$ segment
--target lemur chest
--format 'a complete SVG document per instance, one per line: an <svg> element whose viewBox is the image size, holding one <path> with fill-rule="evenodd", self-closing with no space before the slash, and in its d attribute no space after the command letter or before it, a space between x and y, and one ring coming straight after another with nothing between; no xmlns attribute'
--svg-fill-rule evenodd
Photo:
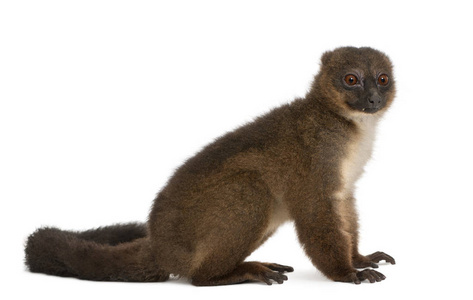
<svg viewBox="0 0 473 300"><path fill-rule="evenodd" d="M345 155L341 161L340 166L340 173L342 184L341 190L338 192L343 196L352 193L356 182L362 175L365 166L372 154L375 134L375 120L365 119L356 124L358 125L357 135L353 137L353 139L348 142L346 149Z"/></svg>

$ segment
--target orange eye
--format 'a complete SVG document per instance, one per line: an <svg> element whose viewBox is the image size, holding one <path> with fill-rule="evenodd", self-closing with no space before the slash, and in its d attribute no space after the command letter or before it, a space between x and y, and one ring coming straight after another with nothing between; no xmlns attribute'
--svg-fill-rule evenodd
<svg viewBox="0 0 473 300"><path fill-rule="evenodd" d="M347 85L353 86L354 85L358 83L358 79L355 75L351 74L347 74L349 75L346 75L344 79Z"/></svg>
<svg viewBox="0 0 473 300"><path fill-rule="evenodd" d="M383 74L378 77L378 84L384 86L386 86L388 84L389 80L388 76L385 74Z"/></svg>

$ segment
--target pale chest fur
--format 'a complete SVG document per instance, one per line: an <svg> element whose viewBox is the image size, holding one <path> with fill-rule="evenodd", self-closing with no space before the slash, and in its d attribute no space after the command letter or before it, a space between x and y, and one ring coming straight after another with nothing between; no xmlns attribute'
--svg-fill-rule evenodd
<svg viewBox="0 0 473 300"><path fill-rule="evenodd" d="M358 128L357 133L347 147L346 155L342 158L340 168L340 174L343 184L341 188L338 192L338 196L343 198L352 195L356 181L359 179L363 172L365 166L372 154L378 118L374 116L367 116L354 120Z"/></svg>

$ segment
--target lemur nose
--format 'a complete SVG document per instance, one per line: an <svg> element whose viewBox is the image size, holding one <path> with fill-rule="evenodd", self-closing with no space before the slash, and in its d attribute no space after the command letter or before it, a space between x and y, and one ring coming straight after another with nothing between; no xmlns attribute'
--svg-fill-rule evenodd
<svg viewBox="0 0 473 300"><path fill-rule="evenodd" d="M382 100L380 96L378 95L373 95L369 97L368 100L371 104L377 104L381 103L381 99Z"/></svg>

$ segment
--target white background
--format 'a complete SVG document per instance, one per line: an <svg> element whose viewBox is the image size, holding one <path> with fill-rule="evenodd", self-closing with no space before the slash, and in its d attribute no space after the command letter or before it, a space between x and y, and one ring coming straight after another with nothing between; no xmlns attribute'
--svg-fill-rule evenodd
<svg viewBox="0 0 473 300"><path fill-rule="evenodd" d="M472 9L465 2L413 1L329 1L17 1L0 2L0 166L1 294L15 293L14 299L94 299L100 297L115 299L195 298L218 299L223 296L312 298L316 299L375 298L392 299L437 296L467 298L472 294L468 287L472 266L471 259L472 143L473 76ZM397 101L380 125L374 156L359 184L358 195L361 224L361 250L367 254L381 249L394 256L398 264L379 267L388 278L381 283L356 285L330 282L312 266L299 246L291 224L286 225L249 258L291 265L296 270L283 285L266 286L259 283L197 289L182 279L153 284L101 283L60 278L28 273L23 265L23 245L27 235L43 224L77 230L120 222L145 220L152 200L176 167L214 138L295 97L304 96L319 65L319 57L325 51L344 45L369 46L385 51L394 62L398 89Z"/></svg>

